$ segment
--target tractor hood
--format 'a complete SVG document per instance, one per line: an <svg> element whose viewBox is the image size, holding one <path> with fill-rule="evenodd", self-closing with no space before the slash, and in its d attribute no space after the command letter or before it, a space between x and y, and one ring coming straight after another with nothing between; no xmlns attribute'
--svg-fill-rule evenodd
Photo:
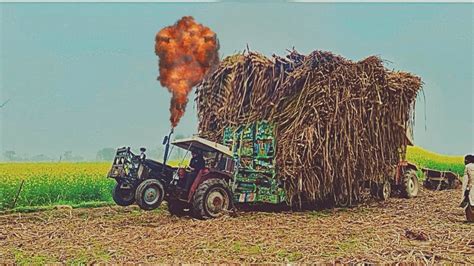
<svg viewBox="0 0 474 266"><path fill-rule="evenodd" d="M192 136L194 137L176 140L175 141L171 143L176 146L187 150L192 148L206 152L218 152L226 155L230 157L234 156L233 155L231 151L228 147L218 143L214 142L195 136Z"/></svg>

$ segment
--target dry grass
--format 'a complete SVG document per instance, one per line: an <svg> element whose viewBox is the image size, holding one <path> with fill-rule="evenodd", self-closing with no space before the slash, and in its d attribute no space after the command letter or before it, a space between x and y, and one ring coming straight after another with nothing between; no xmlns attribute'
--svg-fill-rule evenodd
<svg viewBox="0 0 474 266"><path fill-rule="evenodd" d="M464 223L463 210L457 207L460 190L434 191L422 190L420 196L411 200L393 198L386 202L370 204L351 209L338 209L315 212L284 212L276 213L254 212L239 212L236 217L226 216L216 220L203 221L172 216L166 211L143 212L134 207L110 207L90 209L65 209L25 214L20 213L0 216L0 257L3 262L11 263L82 262L275 262L379 262L457 263L474 264L474 226Z"/></svg>

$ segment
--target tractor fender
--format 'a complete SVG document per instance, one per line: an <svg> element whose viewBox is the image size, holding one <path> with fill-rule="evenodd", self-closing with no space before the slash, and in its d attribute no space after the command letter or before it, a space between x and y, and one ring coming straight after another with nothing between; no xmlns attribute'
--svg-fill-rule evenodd
<svg viewBox="0 0 474 266"><path fill-rule="evenodd" d="M195 192L201 183L211 178L217 178L225 180L227 182L232 179L232 175L228 173L220 171L212 170L205 168L200 171L192 184L188 194L188 202L192 202L191 201Z"/></svg>
<svg viewBox="0 0 474 266"><path fill-rule="evenodd" d="M397 166L394 178L394 181L395 185L399 185L401 182L401 178L406 171L408 170L412 170L417 171L418 169L416 165L407 161L400 161Z"/></svg>
<svg viewBox="0 0 474 266"><path fill-rule="evenodd" d="M405 170L405 169L409 170L413 170L417 171L418 170L417 166L413 163L406 161L400 161L398 165L398 166L401 170Z"/></svg>
<svg viewBox="0 0 474 266"><path fill-rule="evenodd" d="M418 171L418 169L416 165L412 163L408 162L407 163L406 168L411 170Z"/></svg>

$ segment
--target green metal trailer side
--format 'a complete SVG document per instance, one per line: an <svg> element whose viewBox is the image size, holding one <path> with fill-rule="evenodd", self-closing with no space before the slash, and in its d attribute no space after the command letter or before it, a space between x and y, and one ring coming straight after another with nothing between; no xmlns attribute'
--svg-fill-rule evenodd
<svg viewBox="0 0 474 266"><path fill-rule="evenodd" d="M223 143L231 149L236 165L236 170L234 176L234 181L232 185L232 189L234 193L234 202L243 203L270 203L277 204L285 201L286 197L282 182L277 179L277 170L275 164L276 146L275 129L275 125L266 121L261 121L235 127L229 127L224 130Z"/></svg>

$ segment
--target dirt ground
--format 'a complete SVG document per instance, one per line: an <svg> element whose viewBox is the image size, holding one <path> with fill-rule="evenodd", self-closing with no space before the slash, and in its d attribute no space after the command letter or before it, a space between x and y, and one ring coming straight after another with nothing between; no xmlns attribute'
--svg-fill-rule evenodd
<svg viewBox="0 0 474 266"><path fill-rule="evenodd" d="M474 225L465 223L463 210L458 206L461 190L437 191L422 190L416 199L393 198L385 202L376 202L355 208L324 211L266 213L262 212L238 212L236 217L225 216L216 220L200 221L188 217L180 218L172 216L165 210L145 212L133 207L108 207L89 209L64 209L24 214L19 213L0 216L0 262L8 263L85 262L238 262L339 262L355 263L360 262L386 262L457 263L474 264Z"/></svg>

